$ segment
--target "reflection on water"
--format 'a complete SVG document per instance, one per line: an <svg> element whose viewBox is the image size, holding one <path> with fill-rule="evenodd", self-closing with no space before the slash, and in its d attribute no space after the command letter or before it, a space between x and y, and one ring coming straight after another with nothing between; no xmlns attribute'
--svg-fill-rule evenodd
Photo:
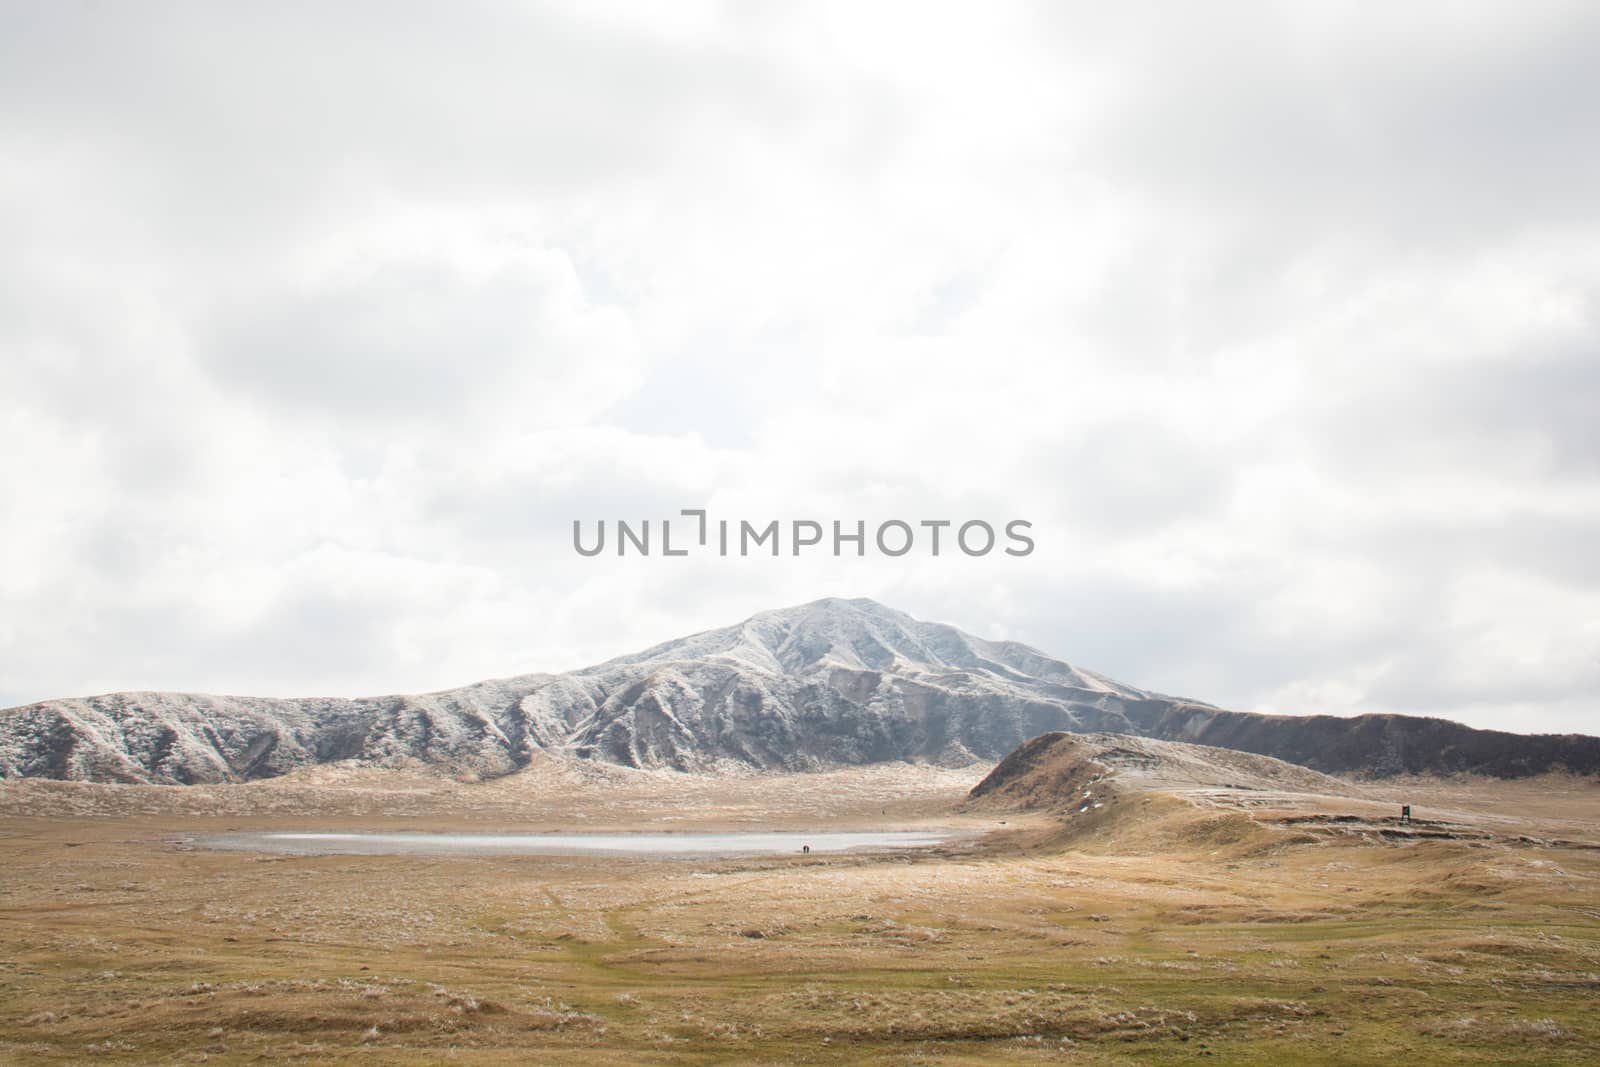
<svg viewBox="0 0 1600 1067"><path fill-rule="evenodd" d="M677 855L821 853L926 847L943 843L954 835L937 832L888 831L882 832L554 833L299 832L235 832L194 836L192 843L205 848L304 855L356 854Z"/></svg>

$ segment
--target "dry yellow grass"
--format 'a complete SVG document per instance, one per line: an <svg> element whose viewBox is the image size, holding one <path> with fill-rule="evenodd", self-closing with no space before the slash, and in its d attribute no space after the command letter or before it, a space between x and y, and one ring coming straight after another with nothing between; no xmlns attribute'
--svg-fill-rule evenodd
<svg viewBox="0 0 1600 1067"><path fill-rule="evenodd" d="M1593 1006L1600 982L1600 790L1592 783L1407 782L1352 788L1345 798L1133 788L1070 828L1038 817L956 810L981 771L881 768L812 776L711 780L544 766L511 780L469 786L413 775L326 770L287 781L186 791L11 782L0 786L0 1063L352 1061L362 1063L811 1063L1164 1062L1214 1056L1217 1062L1591 1062L1600 1028ZM184 835L223 828L987 828L999 832L982 846L917 856L672 860L535 857L267 856L185 849ZM1384 818L1402 794L1456 837L1386 838Z"/></svg>

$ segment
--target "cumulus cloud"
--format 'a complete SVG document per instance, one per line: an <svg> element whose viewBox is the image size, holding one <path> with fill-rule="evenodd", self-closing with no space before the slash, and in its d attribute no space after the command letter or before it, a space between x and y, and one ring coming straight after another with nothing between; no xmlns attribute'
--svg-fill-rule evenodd
<svg viewBox="0 0 1600 1067"><path fill-rule="evenodd" d="M1290 712L1417 711L1514 729L1593 730L1600 693L1600 469L1599 213L1600 19L1588 4L1416 4L1378 19L1359 5L1003 5L982 12L935 6L370 5L234 10L177 2L135 7L11 6L0 17L0 400L9 446L0 452L0 704L123 687L357 693L439 687L517 671L567 669L765 608L826 595L864 595L986 635L1015 638L1129 682L1244 709ZM1029 558L579 559L570 548L571 520L660 518L697 505L729 518L1030 518L1039 546Z"/></svg>

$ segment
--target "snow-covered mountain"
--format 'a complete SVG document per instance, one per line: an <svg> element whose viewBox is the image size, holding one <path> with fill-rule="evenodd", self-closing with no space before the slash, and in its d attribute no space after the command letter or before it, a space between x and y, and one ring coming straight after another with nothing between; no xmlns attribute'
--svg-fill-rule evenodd
<svg viewBox="0 0 1600 1067"><path fill-rule="evenodd" d="M798 767L908 759L960 763L998 758L1020 741L1056 722L1096 722L1108 729L1133 727L1120 710L1127 702L1151 699L1149 694L1075 668L1020 644L983 641L946 625L925 623L868 600L827 600L757 615L741 624L668 643L579 672L562 685L535 694L540 708L572 724L566 747L577 756L619 763L695 769L724 759L759 767Z"/></svg>
<svg viewBox="0 0 1600 1067"><path fill-rule="evenodd" d="M457 775L498 776L525 766L536 751L631 766L706 771L735 767L794 770L898 760L956 763L997 760L1028 738L1050 731L1111 732L1192 741L1272 755L1324 769L1384 773L1437 769L1529 774L1558 764L1585 771L1600 769L1600 743L1593 739L1527 738L1475 730L1438 720L1373 715L1356 720L1247 715L1144 691L1077 668L1021 644L980 640L947 625L926 623L868 600L828 599L754 616L738 625L701 633L569 674L521 676L426 695L347 699L276 699L157 693L127 693L49 701L0 712L0 777L38 777L106 782L186 784L266 778L312 764L351 759L379 766L428 765Z"/></svg>
<svg viewBox="0 0 1600 1067"><path fill-rule="evenodd" d="M274 699L162 693L127 693L48 701L0 713L0 776L157 783L220 782L273 776L307 764L354 758L383 766L416 762L487 777L515 771L535 749L632 766L709 770L728 764L791 769L903 759L960 763L998 758L1028 736L1051 729L1133 729L1120 710L1151 695L1062 663L1023 645L979 640L949 626L925 623L870 601L830 599L756 615L740 624L675 640L574 673L515 677L426 695L349 699Z"/></svg>

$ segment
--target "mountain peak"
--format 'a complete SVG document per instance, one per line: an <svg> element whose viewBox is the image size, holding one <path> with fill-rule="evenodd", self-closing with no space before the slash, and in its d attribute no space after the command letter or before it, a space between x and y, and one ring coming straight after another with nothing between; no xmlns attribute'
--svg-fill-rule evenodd
<svg viewBox="0 0 1600 1067"><path fill-rule="evenodd" d="M890 671L904 675L943 676L968 673L1013 681L1045 679L1054 683L1137 698L1148 694L1078 669L1019 643L985 641L946 624L925 622L868 598L829 597L792 606L760 612L735 625L698 633L609 661L581 673L595 673L626 665L666 664L712 658L734 662L755 670L797 678L837 668L858 671Z"/></svg>
<svg viewBox="0 0 1600 1067"><path fill-rule="evenodd" d="M91 781L184 784L270 777L313 764L349 760L382 767L419 763L465 776L490 777L526 768L536 754L699 772L727 767L796 770L900 760L958 764L998 759L1027 739L1050 731L1101 732L1207 744L1279 757L1326 771L1358 770L1376 774L1473 771L1514 776L1561 768L1588 774L1600 768L1600 738L1527 737L1478 731L1446 721L1390 716L1354 720L1250 715L1150 693L1089 673L1016 642L990 642L944 624L924 622L869 599L832 597L752 615L740 623L681 638L571 674L521 676L415 696L286 700L159 693L125 693L44 702L0 713L0 778L37 777Z"/></svg>

